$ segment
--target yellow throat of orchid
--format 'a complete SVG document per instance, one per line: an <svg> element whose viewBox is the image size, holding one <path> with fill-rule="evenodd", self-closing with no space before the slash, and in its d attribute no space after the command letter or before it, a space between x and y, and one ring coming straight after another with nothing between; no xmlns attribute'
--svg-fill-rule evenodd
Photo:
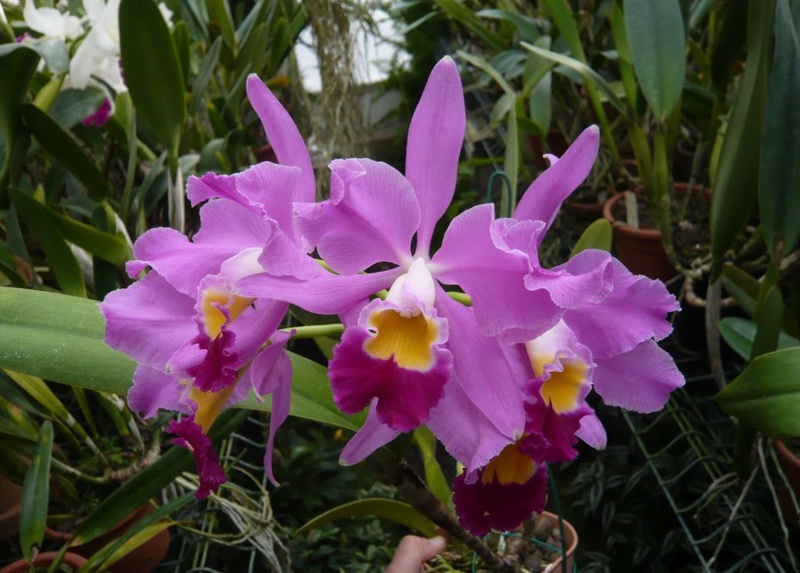
<svg viewBox="0 0 800 573"><path fill-rule="evenodd" d="M517 443L508 445L504 448L499 455L492 460L486 467L481 478L483 484L488 485L496 480L500 485L519 484L523 484L529 481L536 471L536 464L530 457L520 451Z"/></svg>
<svg viewBox="0 0 800 573"><path fill-rule="evenodd" d="M387 360L393 357L398 366L407 370L428 371L434 363L433 346L439 336L439 329L435 322L427 317L422 313L410 316L404 316L394 309L385 309L371 313L368 322L369 327L376 330L376 335L365 342L364 349L369 355L376 359Z"/></svg>
<svg viewBox="0 0 800 573"><path fill-rule="evenodd" d="M230 294L232 293L212 290L208 289L202 295L202 318L206 333L213 340L220 334L222 327L228 320L225 315L219 307L227 307L229 316L229 321L232 322L239 316L252 304L254 299Z"/></svg>
<svg viewBox="0 0 800 573"><path fill-rule="evenodd" d="M542 398L550 405L557 414L568 412L574 409L577 405L581 387L585 383L586 373L589 367L580 360L561 360L562 370L549 372L549 377L544 383L541 389ZM529 353L534 372L537 377L541 377L544 373L544 365L555 362L555 357Z"/></svg>

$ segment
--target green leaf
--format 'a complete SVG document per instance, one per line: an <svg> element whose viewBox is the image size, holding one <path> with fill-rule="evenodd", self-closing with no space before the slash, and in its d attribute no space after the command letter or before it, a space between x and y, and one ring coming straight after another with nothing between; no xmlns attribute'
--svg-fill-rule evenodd
<svg viewBox="0 0 800 573"><path fill-rule="evenodd" d="M436 458L437 440L434 434L425 425L421 425L414 431L413 438L419 449L423 460L426 485L431 491L443 504L448 505L450 502L452 493L439 463Z"/></svg>
<svg viewBox="0 0 800 573"><path fill-rule="evenodd" d="M61 128L49 115L32 104L23 106L22 112L25 123L45 151L56 161L79 180L86 189L90 197L97 201L103 200L109 193L108 181L95 165L93 161L89 159L72 136Z"/></svg>
<svg viewBox="0 0 800 573"><path fill-rule="evenodd" d="M757 317L757 324L758 326L752 349L751 360L758 356L772 351L777 350L780 331L781 317L783 310L783 301L781 293L778 287L773 285L767 292L761 305Z"/></svg>
<svg viewBox="0 0 800 573"><path fill-rule="evenodd" d="M768 85L769 49L772 42L772 25L775 0L751 1L749 6L747 44L747 62L731 111L720 153L715 177L712 183L711 230L711 247L714 263L711 279L716 280L726 253L738 235L749 221L757 196L760 153Z"/></svg>
<svg viewBox="0 0 800 573"><path fill-rule="evenodd" d="M471 8L458 0L433 0L445 13L449 17L474 33L485 43L487 48L494 52L499 52L509 48L508 42L484 25Z"/></svg>
<svg viewBox="0 0 800 573"><path fill-rule="evenodd" d="M0 91L0 151L5 151L0 164L0 194L4 191L8 176L12 155L18 134L23 127L19 110L26 96L37 67L40 58L36 52L22 44L16 44L19 48L0 58L0 83L3 87Z"/></svg>
<svg viewBox="0 0 800 573"><path fill-rule="evenodd" d="M42 425L39 432L36 450L25 478L22 495L20 517L20 542L23 554L26 560L31 561L34 555L33 548L40 548L43 541L48 509L49 497L50 470L53 442L53 428L50 421L45 421Z"/></svg>
<svg viewBox="0 0 800 573"><path fill-rule="evenodd" d="M736 317L726 317L720 320L720 332L725 342L741 357L745 360L749 360L753 353L753 342L755 339L758 326L756 322L747 319ZM800 347L800 339L794 337L781 331L778 337L778 349L783 349L796 347Z"/></svg>
<svg viewBox="0 0 800 573"><path fill-rule="evenodd" d="M16 43L0 44L0 57L4 56L22 47L32 50L38 54L46 62L49 69L53 72L59 74L67 72L69 68L69 58L67 46L62 39L44 37L22 44Z"/></svg>
<svg viewBox="0 0 800 573"><path fill-rule="evenodd" d="M222 36L226 44L235 56L237 44L233 19L230 11L230 7L227 0L207 0L208 12L210 21L214 21L219 25Z"/></svg>
<svg viewBox="0 0 800 573"><path fill-rule="evenodd" d="M764 354L756 358L726 387L718 393L715 399L726 413L734 416L743 422L771 436L800 436L800 418L797 414L800 410L800 348L792 348Z"/></svg>
<svg viewBox="0 0 800 573"><path fill-rule="evenodd" d="M114 235L100 231L91 226L72 219L45 207L49 218L67 240L108 262L119 266L131 259L132 254L126 238L121 232Z"/></svg>
<svg viewBox="0 0 800 573"><path fill-rule="evenodd" d="M42 205L32 198L17 190L10 190L10 196L19 214L26 223L31 234L37 239L45 253L51 270L61 290L65 294L81 297L86 297L86 290L81 269L75 257L61 234L49 219L47 208Z"/></svg>
<svg viewBox="0 0 800 573"><path fill-rule="evenodd" d="M125 355L113 350L103 342L105 323L96 302L55 293L0 287L0 366L53 381L94 390L125 394L130 387L136 363ZM361 416L347 417L340 412L333 402L326 368L304 357L289 352L293 370L292 394L290 415L355 430L361 426ZM262 403L252 397L238 405L243 408L269 411L271 402L268 396Z"/></svg>
<svg viewBox="0 0 800 573"><path fill-rule="evenodd" d="M514 25L517 31L519 39L530 42L536 41L541 35L536 21L532 18L519 13L500 9L485 9L477 12L476 15L483 18L506 21Z"/></svg>
<svg viewBox="0 0 800 573"><path fill-rule="evenodd" d="M711 55L711 64L710 68L711 78L715 87L721 94L727 90L731 77L734 72L734 64L740 56L747 34L748 0L726 0L716 10L717 16L723 20L716 37Z"/></svg>
<svg viewBox="0 0 800 573"><path fill-rule="evenodd" d="M675 0L624 0L624 17L627 34L635 71L642 91L656 118L660 120L673 112L679 102L684 83L686 64L686 45L684 23L679 2Z"/></svg>
<svg viewBox="0 0 800 573"><path fill-rule="evenodd" d="M165 147L175 158L178 154L178 148L185 118L184 83L177 53L168 28L159 10L152 0L121 0L119 11L120 50L125 79L138 116L151 129Z"/></svg>
<svg viewBox="0 0 800 573"><path fill-rule="evenodd" d="M191 115L195 114L207 91L209 81L217 65L222 44L222 39L218 37L210 47L202 63L199 71L194 81L189 109Z"/></svg>
<svg viewBox="0 0 800 573"><path fill-rule="evenodd" d="M571 252L570 258L587 249L597 249L610 252L612 244L612 227L610 222L605 219L598 219L589 225L579 238Z"/></svg>
<svg viewBox="0 0 800 573"><path fill-rule="evenodd" d="M507 94L513 95L516 91L508 82L499 71L496 70L488 61L481 57L459 49L457 56L490 76L503 90Z"/></svg>
<svg viewBox="0 0 800 573"><path fill-rule="evenodd" d="M192 454L187 450L175 445L161 456L157 461L140 472L117 489L101 502L78 528L71 541L71 545L81 545L93 540L107 531L116 523L156 495L179 475L193 466ZM212 441L217 441L230 435L247 417L248 412L233 410L229 410L222 413L208 434Z"/></svg>
<svg viewBox="0 0 800 573"><path fill-rule="evenodd" d="M261 74L269 55L269 47L273 34L272 28L268 22L264 22L257 25L249 35L246 41L244 41L238 54L234 70L234 77L239 77L243 74L247 74L252 73Z"/></svg>
<svg viewBox="0 0 800 573"><path fill-rule="evenodd" d="M176 23L173 27L171 35L178 59L184 81L188 82L190 75L190 42L189 31L187 23L181 20ZM183 89L189 86L186 84Z"/></svg>
<svg viewBox="0 0 800 573"><path fill-rule="evenodd" d="M765 240L771 253L775 254L776 246L780 241L785 247L780 254L792 250L800 237L800 148L800 107L796 98L800 92L800 46L787 0L777 0L775 21L775 42L764 121L764 134L762 144L758 192L760 217Z"/></svg>
<svg viewBox="0 0 800 573"><path fill-rule="evenodd" d="M326 512L312 519L299 528L294 534L298 535L339 519L354 517L373 516L385 519L417 530L427 537L431 537L436 534L435 525L410 505L406 503L394 500L379 498L366 498L344 504Z"/></svg>
<svg viewBox="0 0 800 573"><path fill-rule="evenodd" d="M68 130L98 109L106 99L106 95L101 89L90 87L84 90L70 89L61 90L47 113L63 130Z"/></svg>
<svg viewBox="0 0 800 573"><path fill-rule="evenodd" d="M533 53L543 57L557 64L563 65L570 69L579 73L587 84L591 84L596 87L604 94L608 101L622 114L627 114L627 109L624 103L620 100L612 86L601 76L589 66L576 59L548 50L539 47L525 42L520 42L521 47Z"/></svg>

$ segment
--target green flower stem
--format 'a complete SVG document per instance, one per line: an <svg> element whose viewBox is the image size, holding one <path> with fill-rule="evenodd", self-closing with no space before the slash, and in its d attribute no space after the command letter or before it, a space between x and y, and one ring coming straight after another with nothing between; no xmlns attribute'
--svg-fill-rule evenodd
<svg viewBox="0 0 800 573"><path fill-rule="evenodd" d="M292 338L297 339L304 339L321 337L326 336L339 336L344 330L344 325L340 323L335 323L333 324L306 326L302 326L282 329L282 331L292 333Z"/></svg>

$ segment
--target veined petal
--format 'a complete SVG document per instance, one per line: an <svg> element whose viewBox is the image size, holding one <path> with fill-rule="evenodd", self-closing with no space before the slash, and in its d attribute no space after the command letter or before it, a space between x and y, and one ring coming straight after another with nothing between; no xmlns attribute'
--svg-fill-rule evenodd
<svg viewBox="0 0 800 573"><path fill-rule="evenodd" d="M369 405L373 398L377 398L376 408L380 421L397 430L405 431L413 429L428 419L431 409L441 400L444 386L451 377L452 359L450 352L441 346L447 339L447 322L436 317L435 312L429 315L420 312L412 316L404 316L392 304L376 299L364 308L358 324L346 330L339 345L334 348L334 355L329 366L329 375L336 405L345 413L356 413Z"/></svg>
<svg viewBox="0 0 800 573"><path fill-rule="evenodd" d="M134 246L135 261L128 262L127 269L130 276L135 277L147 266L152 267L179 291L193 297L200 281L206 276L218 273L223 262L247 249L263 247L277 231L275 223L261 219L258 215L230 201L218 200L205 205L200 209L201 227L191 243L186 236L170 228L157 228L149 230L138 239Z"/></svg>
<svg viewBox="0 0 800 573"><path fill-rule="evenodd" d="M500 531L513 530L534 513L543 511L546 499L547 474L544 468L536 466L532 460L519 452L515 444L511 444L494 460L485 468L479 470L478 479L469 480L466 472L456 477L453 486L453 501L462 526L474 535L481 537L487 534L493 529Z"/></svg>
<svg viewBox="0 0 800 573"><path fill-rule="evenodd" d="M462 86L456 63L446 55L432 70L409 127L407 144L405 173L415 192L421 209L421 221L419 225L417 252L423 255L427 253L436 223L450 204L455 188L459 156L463 145L466 122L466 114Z"/></svg>
<svg viewBox="0 0 800 573"><path fill-rule="evenodd" d="M134 373L133 384L128 393L127 399L130 408L141 413L146 418L151 418L156 416L159 410L177 411L186 414L192 413L185 398L189 381L182 383L174 376L144 365L139 365Z"/></svg>
<svg viewBox="0 0 800 573"><path fill-rule="evenodd" d="M610 293L613 289L613 277L614 273L611 255L603 251L593 250L587 250L580 253L562 265L551 269L536 269L525 277L525 287L531 290L545 289L555 304L566 309L579 307L583 305L601 303Z"/></svg>
<svg viewBox="0 0 800 573"><path fill-rule="evenodd" d="M568 149L563 156L537 177L521 197L513 218L520 220L539 220L545 222L548 229L551 225L562 203L588 176L594 163L599 146L600 135L597 126L590 126L584 130Z"/></svg>
<svg viewBox="0 0 800 573"><path fill-rule="evenodd" d="M390 442L402 432L381 422L377 413L376 407L377 399L373 400L364 424L342 450L340 457L340 463L347 466L356 464L363 460L376 450Z"/></svg>
<svg viewBox="0 0 800 573"><path fill-rule="evenodd" d="M646 413L659 410L665 405L672 391L684 385L685 381L670 355L662 349L652 340L646 340L630 351L599 362L594 377L594 388L607 404L621 407L638 412Z"/></svg>
<svg viewBox="0 0 800 573"><path fill-rule="evenodd" d="M546 290L529 290L525 285L524 278L532 269L533 263L528 254L503 240L502 229L496 228L492 205L480 205L462 213L453 220L444 237L441 249L435 254L430 265L436 279L447 284L457 284L472 297L474 312L482 333L487 336L501 336L506 342L520 342L536 337L554 325L564 311L554 303ZM532 238L537 230L533 228L527 230Z"/></svg>
<svg viewBox="0 0 800 573"><path fill-rule="evenodd" d="M248 276L237 283L237 292L244 296L256 298L266 298L284 301L297 305L310 312L322 314L340 314L351 309L359 303L363 303L373 294L390 286L397 277L403 272L401 267L375 273L352 275L337 275L324 271L320 266L320 275L314 279L302 280L292 277L276 277L266 273Z"/></svg>
<svg viewBox="0 0 800 573"><path fill-rule="evenodd" d="M276 221L280 229L287 235L293 239L296 244L300 244L299 232L296 228L293 212L293 203L298 200L298 188L301 184L302 170L296 167L289 167L266 162L256 164L242 172L235 175L237 191L266 216Z"/></svg>
<svg viewBox="0 0 800 573"><path fill-rule="evenodd" d="M321 203L297 204L295 209L303 235L317 248L320 255L335 271L345 274L356 274L379 262L401 263L410 260L410 244L420 220L420 213L414 191L403 175L389 165L365 159L334 160L331 164L331 198Z"/></svg>
<svg viewBox="0 0 800 573"><path fill-rule="evenodd" d="M110 292L99 306L106 320L105 340L108 345L127 354L136 361L162 370L172 355L196 336L197 328L193 321L195 300L175 290L157 272L150 272L146 277L126 288Z"/></svg>
<svg viewBox="0 0 800 573"><path fill-rule="evenodd" d="M278 159L281 164L300 168L299 183L293 196L295 202L314 202L316 190L313 166L306 144L290 115L273 94L255 74L250 74L247 79L246 87L248 98L263 124L267 137L275 152Z"/></svg>
<svg viewBox="0 0 800 573"><path fill-rule="evenodd" d="M512 358L506 354L496 338L483 336L480 332L472 310L451 299L441 288L437 287L436 307L440 315L447 320L449 327L448 347L453 354L453 367L457 382L469 400L494 425L498 432L506 437L506 442L518 438L524 430L525 418L520 381L516 379L514 370L508 361Z"/></svg>
<svg viewBox="0 0 800 573"><path fill-rule="evenodd" d="M662 283L640 275L633 275L618 260L611 258L609 268L613 269L613 289L605 299L596 304L587 304L567 311L564 315L564 320L583 344L590 348L595 360L605 359L631 350L643 341L653 338L659 340L671 333L672 325L667 319L667 314L680 308L674 296L670 294Z"/></svg>
<svg viewBox="0 0 800 573"><path fill-rule="evenodd" d="M217 491L220 485L226 481L224 470L220 466L218 457L209 438L200 426L194 420L193 415L177 421L173 419L166 430L178 436L173 442L178 445L187 449L192 453L200 480L199 488L195 493L196 499L204 499L213 491Z"/></svg>
<svg viewBox="0 0 800 573"><path fill-rule="evenodd" d="M270 344L256 356L247 372L247 377L257 396L272 395L272 404L270 422L269 435L264 457L264 465L268 478L273 484L278 485L273 473L272 462L275 436L278 429L288 417L290 406L292 369L290 360L285 351L285 346L291 336L287 332L277 332L272 335Z"/></svg>

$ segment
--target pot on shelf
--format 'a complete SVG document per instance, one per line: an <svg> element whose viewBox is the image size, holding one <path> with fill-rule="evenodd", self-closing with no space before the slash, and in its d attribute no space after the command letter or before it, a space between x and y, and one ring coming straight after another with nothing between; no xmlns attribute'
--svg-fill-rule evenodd
<svg viewBox="0 0 800 573"><path fill-rule="evenodd" d="M48 566L50 566L59 554L58 552L45 552L39 554L33 561L32 566L24 559L13 562L0 569L0 573L28 573L32 571L46 571ZM60 566L57 570L58 573L70 571L72 573L77 572L87 561L83 556L68 552L63 555Z"/></svg>

